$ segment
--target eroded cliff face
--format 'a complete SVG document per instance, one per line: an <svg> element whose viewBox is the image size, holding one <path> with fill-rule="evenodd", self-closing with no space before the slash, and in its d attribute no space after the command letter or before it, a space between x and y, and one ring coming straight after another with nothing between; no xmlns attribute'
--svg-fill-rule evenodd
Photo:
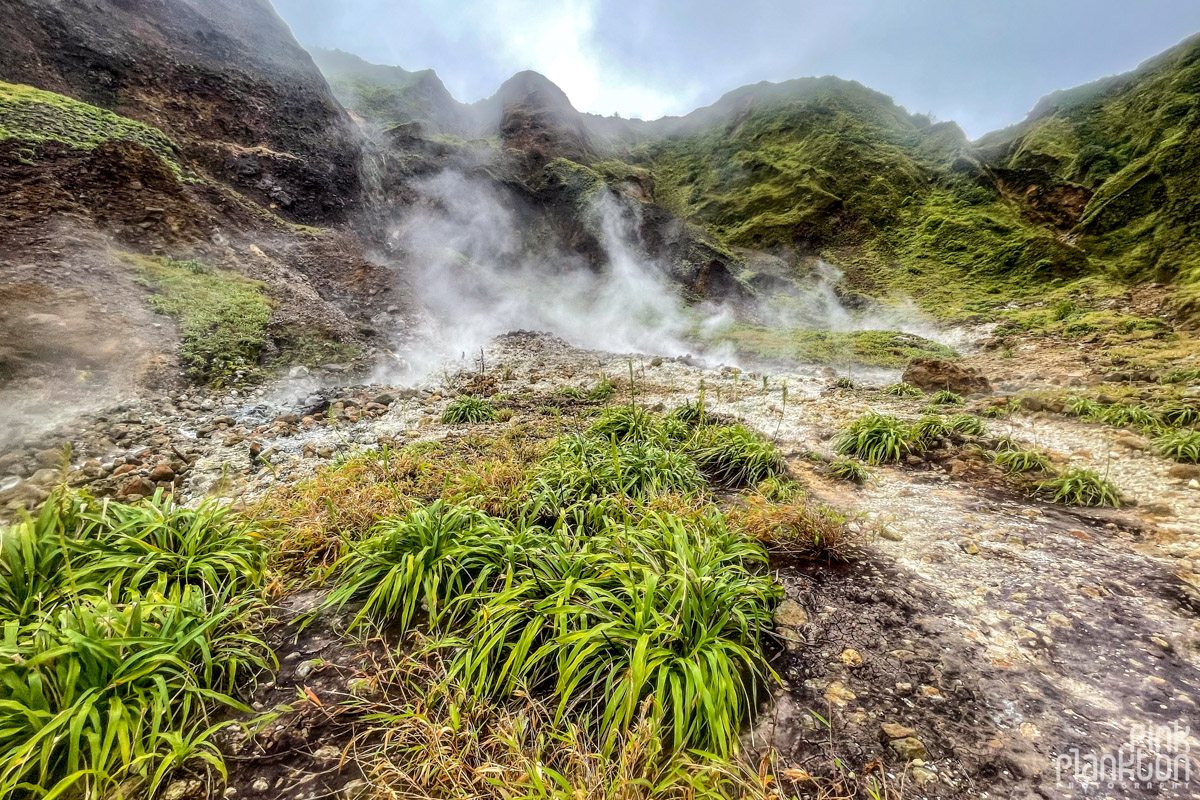
<svg viewBox="0 0 1200 800"><path fill-rule="evenodd" d="M0 78L58 93L157 127L179 143L184 161L194 162L213 177L236 186L239 192L293 220L312 223L345 221L358 196L360 147L351 121L332 94L319 71L266 0L153 0L139 3L119 0L48 2L8 0L0 5L0 24L5 30L5 46L0 54Z"/></svg>

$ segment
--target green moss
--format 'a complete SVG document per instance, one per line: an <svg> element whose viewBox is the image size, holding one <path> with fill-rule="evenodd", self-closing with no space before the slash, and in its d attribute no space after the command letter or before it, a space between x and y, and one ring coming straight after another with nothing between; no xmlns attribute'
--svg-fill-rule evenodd
<svg viewBox="0 0 1200 800"><path fill-rule="evenodd" d="M914 358L923 357L952 358L959 355L950 348L914 335L890 331L870 331L836 332L820 330L786 329L739 323L724 327L712 334L712 342L731 344L740 355L767 360L781 360L810 363L844 363L851 362L878 367L902 367Z"/></svg>
<svg viewBox="0 0 1200 800"><path fill-rule="evenodd" d="M266 328L272 314L273 304L263 293L264 285L228 271L212 269L197 261L180 261L127 254L126 261L138 270L144 283L154 291L148 302L152 308L177 320L180 330L179 357L189 376L198 381L220 386L237 379L249 380L254 377L266 338Z"/></svg>
<svg viewBox="0 0 1200 800"><path fill-rule="evenodd" d="M351 361L361 354L362 348L358 342L344 342L333 339L316 330L296 326L284 328L273 336L278 350L277 354L269 360L269 365L276 364L283 366L297 364L312 367L330 363L342 363Z"/></svg>
<svg viewBox="0 0 1200 800"><path fill-rule="evenodd" d="M36 145L46 142L57 142L77 150L89 151L106 142L116 140L136 143L152 151L167 164L177 176L183 177L184 171L178 160L178 149L174 142L158 129L65 96L23 85L0 82L0 140L19 140ZM27 160L32 161L35 156L35 149L27 149Z"/></svg>

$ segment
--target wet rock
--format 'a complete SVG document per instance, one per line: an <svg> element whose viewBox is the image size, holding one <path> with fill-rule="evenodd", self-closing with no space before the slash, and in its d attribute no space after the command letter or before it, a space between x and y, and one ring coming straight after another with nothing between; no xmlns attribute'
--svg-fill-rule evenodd
<svg viewBox="0 0 1200 800"><path fill-rule="evenodd" d="M928 758L928 753L923 743L918 739L912 736L890 741L889 746L897 756L907 761Z"/></svg>
<svg viewBox="0 0 1200 800"><path fill-rule="evenodd" d="M885 735L889 740L902 739L916 736L916 730L898 723L882 723L881 728Z"/></svg>
<svg viewBox="0 0 1200 800"><path fill-rule="evenodd" d="M928 391L948 390L964 395L992 392L990 382L975 369L964 367L954 362L939 359L925 358L913 359L902 375L902 381Z"/></svg>
<svg viewBox="0 0 1200 800"><path fill-rule="evenodd" d="M791 599L785 599L775 611L774 619L776 624L781 627L799 627L805 625L808 620L807 612L799 603Z"/></svg>
<svg viewBox="0 0 1200 800"><path fill-rule="evenodd" d="M118 497L137 498L142 498L151 496L155 490L155 484L146 478L142 477L136 477L124 484L118 492Z"/></svg>
<svg viewBox="0 0 1200 800"><path fill-rule="evenodd" d="M151 471L148 477L150 481L156 482L167 481L173 481L175 477L175 470L166 462L159 462Z"/></svg>

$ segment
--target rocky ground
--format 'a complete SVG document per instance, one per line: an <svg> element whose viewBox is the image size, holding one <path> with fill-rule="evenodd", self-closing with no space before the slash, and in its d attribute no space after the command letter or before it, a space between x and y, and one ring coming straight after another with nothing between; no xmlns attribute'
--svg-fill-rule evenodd
<svg viewBox="0 0 1200 800"><path fill-rule="evenodd" d="M937 451L898 466L874 468L874 480L861 488L829 479L821 469L836 428L869 408L914 417L926 400L886 397L877 389L899 376L883 372L853 375L857 388L834 388L834 375L813 369L751 373L691 361L582 351L547 335L516 333L500 337L473 363L457 363L412 385L349 385L353 378L333 372L305 375L242 394L187 391L82 416L40 440L0 456L0 503L10 514L36 503L61 479L99 494L133 499L163 488L190 499L213 494L244 502L293 481L351 450L459 434L438 421L445 404L462 391L492 395L512 416L488 426L513 426L544 412L535 400L567 385L586 390L604 376L632 383L636 403L666 410L704 394L706 405L777 439L798 479L819 499L862 518L877 535L853 563L837 567L778 559L774 565L788 591L777 620L786 641L774 661L782 684L744 744L751 754L775 747L783 763L821 775L837 760L857 771L876 762L907 797L1195 797L1200 787L1084 785L1055 769L1059 755L1116 754L1136 726L1187 725L1196 717L1200 685L1200 471L1161 460L1129 433L1041 412L988 421L990 429L1049 451L1057 461L1104 470L1135 504L1118 510L1077 510L1028 499L965 452ZM308 717L281 726L271 768L233 783L247 797L317 797L316 786L359 788L349 772L333 782L339 766L322 743L337 727ZM334 664L329 642L317 634L284 647L284 669L261 700L297 691L296 671L315 658ZM996 383L1000 395L1097 380L1084 366L1069 365Z"/></svg>

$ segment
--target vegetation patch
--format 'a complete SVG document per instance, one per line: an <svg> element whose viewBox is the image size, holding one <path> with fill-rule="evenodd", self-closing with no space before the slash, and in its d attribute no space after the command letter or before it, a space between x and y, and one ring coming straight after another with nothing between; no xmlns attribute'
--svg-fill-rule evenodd
<svg viewBox="0 0 1200 800"><path fill-rule="evenodd" d="M837 332L825 330L789 329L738 323L723 327L710 334L712 344L730 344L740 355L761 360L824 364L855 363L871 366L898 368L905 366L914 358L954 358L959 355L950 348L912 334L889 331L867 331Z"/></svg>
<svg viewBox="0 0 1200 800"><path fill-rule="evenodd" d="M483 398L467 395L455 399L447 407L442 414L441 421L445 424L473 424L497 420L497 412L492 403Z"/></svg>
<svg viewBox="0 0 1200 800"><path fill-rule="evenodd" d="M260 612L265 551L254 529L215 505L183 510L157 495L139 507L99 502L58 491L36 517L0 532L0 617L5 625L0 668L0 795L7 797L106 796L136 785L151 797L177 767L210 769L223 776L226 768L212 736L223 727L210 717L220 708L250 711L236 696L268 663L270 653L250 629Z"/></svg>
<svg viewBox="0 0 1200 800"><path fill-rule="evenodd" d="M266 332L273 310L273 303L264 293L264 285L232 272L214 269L194 260L182 261L127 254L124 259L139 270L142 282L153 290L148 302L152 308L177 320L180 330L179 358L187 373L193 380L215 386L251 381L257 377L260 358L266 339Z"/></svg>
<svg viewBox="0 0 1200 800"><path fill-rule="evenodd" d="M871 411L865 414L840 431L834 441L835 450L841 455L852 456L873 465L898 461L910 451L912 445L911 432L908 424L896 417Z"/></svg>
<svg viewBox="0 0 1200 800"><path fill-rule="evenodd" d="M1076 467L1069 467L1051 478L1038 482L1037 487L1038 492L1057 502L1069 505L1090 506L1106 506L1119 507L1121 503L1121 495L1116 486L1093 470Z"/></svg>
<svg viewBox="0 0 1200 800"><path fill-rule="evenodd" d="M76 150L90 151L108 141L126 141L138 144L152 151L170 167L177 177L184 177L176 144L158 129L94 106L54 93L23 85L0 82L0 140L18 140L36 145L45 142L56 142Z"/></svg>

